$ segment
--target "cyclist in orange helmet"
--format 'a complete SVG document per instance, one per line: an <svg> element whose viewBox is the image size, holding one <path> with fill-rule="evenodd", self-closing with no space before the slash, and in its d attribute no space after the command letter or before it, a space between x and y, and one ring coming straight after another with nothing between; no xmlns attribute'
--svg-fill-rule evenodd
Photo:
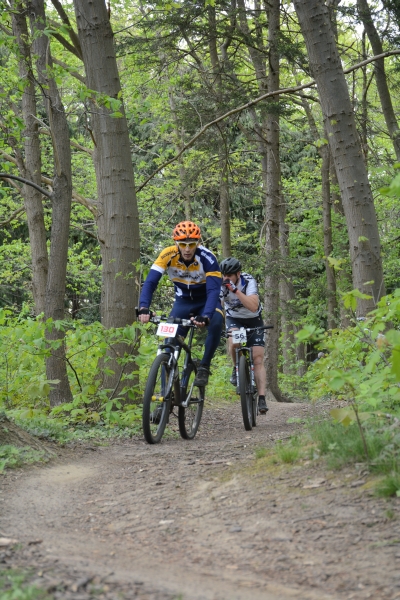
<svg viewBox="0 0 400 600"><path fill-rule="evenodd" d="M176 225L172 234L175 244L164 249L153 264L143 285L139 302L139 320L144 323L148 322L150 317L150 306L153 295L160 279L165 272L174 284L175 290L175 300L169 316L186 319L192 317L195 324L200 327L208 326L204 355L199 366L194 385L199 386L205 386L208 382L211 361L219 344L223 322L223 312L219 297L222 279L220 269L215 255L201 244L201 231L198 225L191 221L182 221ZM185 336L188 330L180 326L176 334Z"/></svg>

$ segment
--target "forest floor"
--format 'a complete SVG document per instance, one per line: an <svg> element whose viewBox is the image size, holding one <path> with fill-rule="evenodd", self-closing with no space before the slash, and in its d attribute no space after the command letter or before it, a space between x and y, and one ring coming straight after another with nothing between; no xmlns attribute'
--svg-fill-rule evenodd
<svg viewBox="0 0 400 600"><path fill-rule="evenodd" d="M310 416L316 409L308 404L271 404L268 414L258 418L258 427L249 433L243 429L239 403L217 406L207 404L196 440L189 442L173 436L154 446L147 445L140 437L112 442L108 445L83 444L57 449L58 457L47 464L8 472L0 478L0 535L18 540L17 545L0 548L0 574L8 569L28 569L27 581L47 590L55 598L70 600L106 599L171 600L287 600L367 599L382 600L400 598L400 499L378 499L372 495L369 476L359 464L340 471L328 471L321 460L300 462L294 465L273 465L262 458L255 459L255 450L291 436L303 426L287 422L289 418Z"/></svg>

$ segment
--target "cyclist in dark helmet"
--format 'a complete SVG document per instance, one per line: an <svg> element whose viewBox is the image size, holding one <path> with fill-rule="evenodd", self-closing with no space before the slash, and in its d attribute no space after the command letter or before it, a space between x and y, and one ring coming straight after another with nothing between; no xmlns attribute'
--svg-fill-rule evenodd
<svg viewBox="0 0 400 600"><path fill-rule="evenodd" d="M221 293L221 298L225 308L226 318L226 330L230 331L242 327L247 328L262 327L264 323L261 317L262 307L259 299L257 281L250 275L243 272L241 262L232 256L223 260L220 265L223 278ZM259 396L258 405L260 414L265 414L268 410L265 399L266 373L263 361L265 343L263 330L254 330L248 337L246 345L253 348L254 372ZM236 359L235 346L229 337L229 350L234 365L230 379L231 383L236 387L237 383L235 364Z"/></svg>
<svg viewBox="0 0 400 600"><path fill-rule="evenodd" d="M153 264L142 288L139 303L139 320L144 323L149 321L150 315L149 309L154 292L162 275L166 272L174 284L175 290L175 299L170 316L180 318L187 319L192 315L197 315L192 319L198 327L208 327L204 354L198 369L194 385L203 386L207 385L210 371L210 365L220 340L223 322L223 313L220 299L221 277L220 268L216 258L213 253L201 244L201 232L199 227L191 221L184 221L177 224L172 235L175 244L164 249ZM177 334L185 336L188 329L179 326Z"/></svg>

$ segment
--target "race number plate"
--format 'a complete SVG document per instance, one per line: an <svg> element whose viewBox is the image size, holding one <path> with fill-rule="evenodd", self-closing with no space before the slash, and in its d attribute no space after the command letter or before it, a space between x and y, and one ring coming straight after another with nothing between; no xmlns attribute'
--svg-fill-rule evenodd
<svg viewBox="0 0 400 600"><path fill-rule="evenodd" d="M245 343L247 340L247 336L246 331L244 328L240 328L242 329L232 331L232 343L237 344L241 343Z"/></svg>
<svg viewBox="0 0 400 600"><path fill-rule="evenodd" d="M178 329L178 324L164 323L159 323L157 331L157 335L161 337L175 337Z"/></svg>

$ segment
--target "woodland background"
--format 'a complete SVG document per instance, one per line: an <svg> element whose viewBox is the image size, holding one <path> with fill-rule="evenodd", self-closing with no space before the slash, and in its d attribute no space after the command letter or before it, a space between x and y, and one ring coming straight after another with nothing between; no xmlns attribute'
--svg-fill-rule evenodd
<svg viewBox="0 0 400 600"><path fill-rule="evenodd" d="M0 1L0 248L1 404L12 417L34 421L50 413L54 424L132 427L140 421L140 394L155 347L154 335L134 321L138 291L157 253L171 242L171 229L181 219L192 219L202 227L203 242L221 259L233 254L258 281L264 303L264 320L275 325L267 340L266 359L270 400L340 398L348 405L335 420L362 425L358 414L395 419L399 409L400 351L399 315L400 182L399 83L400 6L396 0L319 1L227 0L141 2L133 1ZM208 393L213 397L227 397L228 364L222 346ZM172 303L172 286L164 278L152 306L166 312ZM313 364L319 349L327 356Z"/></svg>

